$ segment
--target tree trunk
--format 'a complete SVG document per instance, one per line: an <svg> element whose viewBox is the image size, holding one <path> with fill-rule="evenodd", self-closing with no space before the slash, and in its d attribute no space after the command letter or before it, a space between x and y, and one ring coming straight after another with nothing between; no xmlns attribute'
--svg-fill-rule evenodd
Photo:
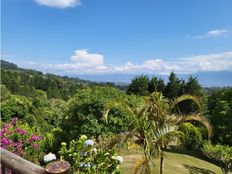
<svg viewBox="0 0 232 174"><path fill-rule="evenodd" d="M163 160L164 160L163 153L161 153L160 162L160 174L163 174L164 165Z"/></svg>

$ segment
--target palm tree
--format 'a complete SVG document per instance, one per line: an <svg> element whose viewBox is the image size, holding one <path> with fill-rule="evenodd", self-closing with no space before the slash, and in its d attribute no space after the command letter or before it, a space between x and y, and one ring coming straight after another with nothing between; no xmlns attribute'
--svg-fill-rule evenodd
<svg viewBox="0 0 232 174"><path fill-rule="evenodd" d="M206 118L202 116L202 104L200 99L194 96L188 95L183 95L173 100L169 100L164 97L161 92L154 92L145 98L144 102L141 106L134 108L130 107L129 105L122 101L112 101L107 104L105 111L105 119L107 120L108 113L113 106L123 106L128 111L131 118L131 134L137 137L139 141L143 148L144 156L144 160L137 168L136 173L142 173L151 174L151 164L154 165L154 159L160 157L160 174L162 174L163 170L164 150L173 139L175 137L179 138L183 133L178 130L179 126L185 122L192 121L196 121L202 124L208 131L208 137L210 138L212 134L212 128L209 122ZM178 109L178 104L186 100L190 100L194 102L198 106L198 110L194 113L190 113L189 115L183 115Z"/></svg>
<svg viewBox="0 0 232 174"><path fill-rule="evenodd" d="M150 121L153 122L155 134L155 138L154 136L156 146L155 150L161 153L155 153L158 154L154 157L160 156L160 174L163 174L163 169L164 151L163 151L173 138L174 137L179 137L183 134L178 130L179 126L185 122L192 121L196 121L203 125L208 131L208 138L212 137L212 128L208 120L202 115L203 109L203 104L199 98L188 94L178 97L173 100L167 100L161 93L157 92L153 92L153 93L145 98L146 105ZM190 100L195 103L198 107L195 113L191 113L188 115L184 115L179 111L178 106L179 103L186 101L186 100Z"/></svg>

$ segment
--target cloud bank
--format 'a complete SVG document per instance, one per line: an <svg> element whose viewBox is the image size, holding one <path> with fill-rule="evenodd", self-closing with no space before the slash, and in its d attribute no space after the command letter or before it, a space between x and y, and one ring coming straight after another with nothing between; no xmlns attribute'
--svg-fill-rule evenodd
<svg viewBox="0 0 232 174"><path fill-rule="evenodd" d="M203 39L212 37L225 36L225 34L229 32L229 30L225 29L217 29L209 31L205 34L192 37L195 39Z"/></svg>
<svg viewBox="0 0 232 174"><path fill-rule="evenodd" d="M49 64L45 64L34 62L27 63L23 62L22 66L27 68L31 68L46 72L61 74L106 74L119 73L134 74L141 73L168 74L172 71L180 74L184 74L193 73L201 71L223 71L227 70L232 71L232 51L225 52L221 53L200 55L194 55L196 56L178 58L166 60L164 59L149 59L139 64L134 64L133 62L129 61L124 64L120 65L104 64L104 55L97 53L91 53L87 50L76 50L74 55L70 57L70 63Z"/></svg>
<svg viewBox="0 0 232 174"><path fill-rule="evenodd" d="M62 9L70 7L74 7L80 5L81 5L81 0L35 0L36 3L40 5L45 6L57 8L62 8Z"/></svg>

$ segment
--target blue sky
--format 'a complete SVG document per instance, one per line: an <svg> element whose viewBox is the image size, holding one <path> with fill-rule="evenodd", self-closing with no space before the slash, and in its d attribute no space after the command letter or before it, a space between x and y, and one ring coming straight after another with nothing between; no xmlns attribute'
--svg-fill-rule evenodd
<svg viewBox="0 0 232 174"><path fill-rule="evenodd" d="M232 0L226 0L116 0L15 0L2 0L2 30L1 57L24 67L59 74L99 74L122 73L147 73L166 74L172 71L179 73L189 73L203 71L217 71L232 70Z"/></svg>

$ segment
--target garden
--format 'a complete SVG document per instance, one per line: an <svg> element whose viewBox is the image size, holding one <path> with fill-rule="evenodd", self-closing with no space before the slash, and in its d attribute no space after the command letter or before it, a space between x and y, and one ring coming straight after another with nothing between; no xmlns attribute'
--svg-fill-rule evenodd
<svg viewBox="0 0 232 174"><path fill-rule="evenodd" d="M24 73L9 71L7 76L12 78L11 73L15 73L19 78L14 79L18 82L12 84L10 80L4 79L1 88L1 148L11 152L39 166L45 167L55 161L66 161L71 165L70 173L108 174L127 173L142 173L149 174L154 173L167 174L172 169L177 171L177 167L181 162L181 158L190 161L182 164L182 171L209 173L216 172L227 174L232 170L231 124L232 102L232 88L207 91L200 86L196 78L190 77L186 82L178 79L172 72L166 85L162 79L155 78L150 79L144 75L135 77L125 91L109 84L79 84L73 97L68 93L67 87L73 88L73 81L56 77L49 77L46 82L50 81L49 86L42 88L37 87L46 84L42 79L34 81ZM22 94L22 89L31 88L28 93ZM171 158L176 166L170 166ZM6 169L6 173L11 173L11 169ZM210 170L207 165L216 169ZM180 161L177 165L174 161ZM193 164L197 164L194 169Z"/></svg>

